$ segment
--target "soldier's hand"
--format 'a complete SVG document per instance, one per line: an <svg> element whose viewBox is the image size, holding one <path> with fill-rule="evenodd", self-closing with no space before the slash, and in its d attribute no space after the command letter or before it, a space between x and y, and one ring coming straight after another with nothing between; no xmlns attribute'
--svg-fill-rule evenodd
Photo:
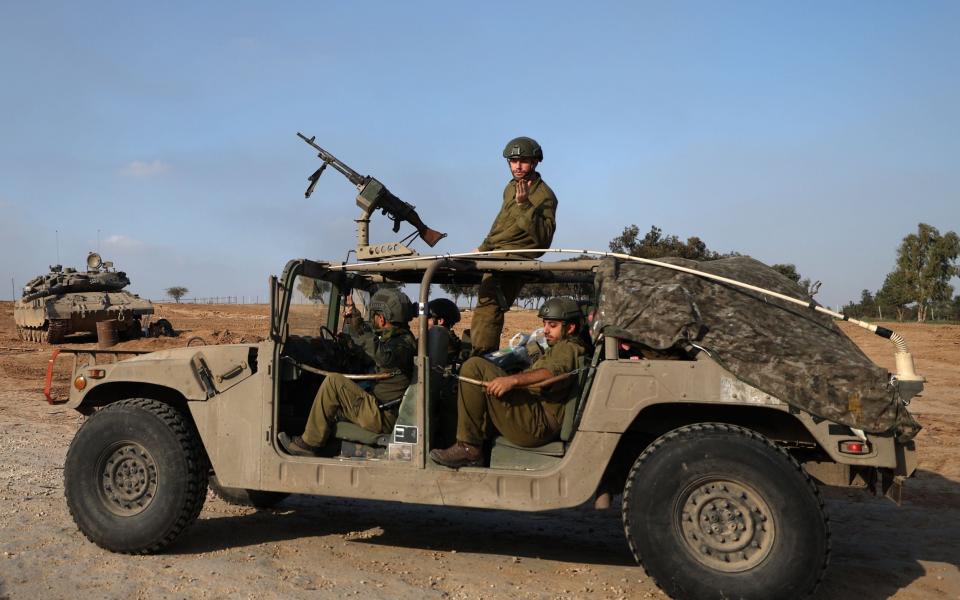
<svg viewBox="0 0 960 600"><path fill-rule="evenodd" d="M505 376L496 378L486 383L486 388L489 393L499 398L513 389L516 385L515 379L511 376Z"/></svg>
<svg viewBox="0 0 960 600"><path fill-rule="evenodd" d="M528 199L528 193L530 185L526 179L520 179L515 182L515 186L516 190L515 197L517 204L521 204L525 203Z"/></svg>

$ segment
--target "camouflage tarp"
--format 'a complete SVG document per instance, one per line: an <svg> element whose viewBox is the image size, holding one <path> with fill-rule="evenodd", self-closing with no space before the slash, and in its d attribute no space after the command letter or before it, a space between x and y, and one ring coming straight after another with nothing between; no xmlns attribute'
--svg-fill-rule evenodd
<svg viewBox="0 0 960 600"><path fill-rule="evenodd" d="M622 338L659 350L700 347L740 380L795 407L824 418L872 433L894 432L902 439L912 438L920 427L905 409L887 371L877 366L824 314L734 286L661 267L606 258L601 264L595 277L599 300L592 331ZM801 299L805 298L804 291L793 281L750 257L736 257L702 262L670 257L661 261L714 274Z"/></svg>

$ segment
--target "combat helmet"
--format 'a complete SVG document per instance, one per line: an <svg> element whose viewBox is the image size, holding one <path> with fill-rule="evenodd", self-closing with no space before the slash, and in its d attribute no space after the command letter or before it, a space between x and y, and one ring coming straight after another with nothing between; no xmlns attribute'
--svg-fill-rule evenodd
<svg viewBox="0 0 960 600"><path fill-rule="evenodd" d="M378 312L384 315L385 319L390 322L404 324L410 321L413 316L413 304L406 294L395 288L385 288L377 291L371 299L369 306L370 313Z"/></svg>
<svg viewBox="0 0 960 600"><path fill-rule="evenodd" d="M430 301L428 305L428 316L444 319L444 326L451 328L460 321L460 312L455 303L447 298L439 298Z"/></svg>
<svg viewBox="0 0 960 600"><path fill-rule="evenodd" d="M543 152L541 147L538 142L531 138L522 136L513 139L508 142L503 152L503 157L507 159L520 158L530 158L539 162L543 162Z"/></svg>
<svg viewBox="0 0 960 600"><path fill-rule="evenodd" d="M557 320L579 323L582 317L582 313L576 301L569 297L554 297L547 300L541 307L538 312L538 317L542 319Z"/></svg>

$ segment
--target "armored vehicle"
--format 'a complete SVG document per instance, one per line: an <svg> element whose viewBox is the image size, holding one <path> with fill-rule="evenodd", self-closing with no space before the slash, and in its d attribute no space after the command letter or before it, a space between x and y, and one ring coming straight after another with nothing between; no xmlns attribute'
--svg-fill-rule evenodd
<svg viewBox="0 0 960 600"><path fill-rule="evenodd" d="M123 290L131 282L124 272L114 270L112 262L102 260L100 254L91 252L87 258L87 268L84 273L57 265L50 266L50 273L33 278L24 286L22 298L15 303L14 316L19 337L24 340L54 344L62 343L66 335L77 333L96 333L97 322L113 319L118 320L118 334L128 339L141 336L144 316L154 314L154 308L150 301Z"/></svg>
<svg viewBox="0 0 960 600"><path fill-rule="evenodd" d="M892 375L872 364L808 298L800 308L783 301L793 282L767 273L750 284L758 293L726 282L757 265L742 258L716 266L656 263L637 270L621 255L558 261L508 259L489 252L342 264L299 259L288 262L281 276L270 278L270 337L261 343L169 349L116 361L95 351L78 350L67 405L88 416L69 447L64 472L66 499L77 526L94 544L119 553L155 553L171 545L199 515L209 483L232 499L266 507L293 493L519 511L545 511L577 506L606 491L620 495L624 532L635 559L668 594L677 597L798 598L812 594L828 565L829 533L821 486L854 487L898 498L903 481L915 470L914 423L905 406L923 387L904 345L891 331L877 330L897 342L898 373ZM533 283L573 283L596 286L592 328L594 347L576 370L557 439L540 447L521 447L500 436L487 442L485 466L451 469L432 462L428 451L438 447L438 406L449 401L434 381L457 372L428 328L426 307L438 283L476 284L486 272L509 273ZM419 343L414 378L402 400L393 432L381 435L341 421L325 456L293 456L284 452L277 435L302 431L319 384L330 371L352 372L341 346L341 302L351 290L370 290L384 283L419 284L419 315L410 323ZM330 291L325 305L291 301L310 288ZM679 283L655 274L680 268ZM708 271L715 280L697 284Z"/></svg>

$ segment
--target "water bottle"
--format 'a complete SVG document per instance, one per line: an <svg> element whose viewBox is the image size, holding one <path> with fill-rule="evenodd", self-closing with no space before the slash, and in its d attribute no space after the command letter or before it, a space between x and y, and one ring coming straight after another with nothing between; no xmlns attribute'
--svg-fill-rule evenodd
<svg viewBox="0 0 960 600"><path fill-rule="evenodd" d="M524 368L530 361L529 356L526 346L521 345L516 347L508 347L492 352L485 354L484 357L505 370L509 370L518 367Z"/></svg>
<svg viewBox="0 0 960 600"><path fill-rule="evenodd" d="M542 351L546 351L548 347L547 338L546 340L544 329L541 327L532 332L529 337L528 341L532 341L537 343L540 347Z"/></svg>

